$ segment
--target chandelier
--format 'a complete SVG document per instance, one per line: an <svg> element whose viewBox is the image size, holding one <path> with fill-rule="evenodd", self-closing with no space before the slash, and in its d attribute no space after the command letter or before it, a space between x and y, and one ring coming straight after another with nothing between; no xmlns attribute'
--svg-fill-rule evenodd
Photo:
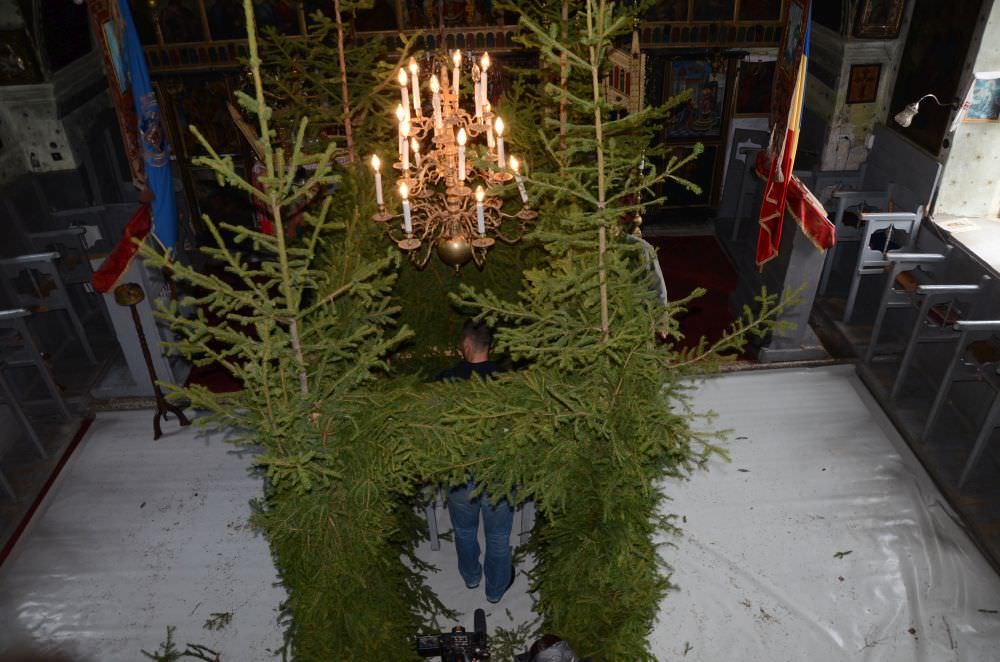
<svg viewBox="0 0 1000 662"><path fill-rule="evenodd" d="M371 157L378 210L372 219L385 225L388 236L422 269L435 250L442 261L457 269L471 260L480 268L484 265L487 253L497 240L513 244L523 236L527 223L538 215L530 206L517 158L505 153L503 120L493 113L488 94L487 72L491 62L487 53L471 67L475 106L473 115L460 106L461 50L452 53L450 82L448 63L442 58L439 75L432 74L428 83L431 99L430 115L423 114L418 63L411 57L407 71L401 67L398 73L401 101L395 110L398 124L397 158L391 167L399 172L397 186L401 210L398 214L388 213L383 196L381 162L377 154ZM522 204L515 213L505 207L502 197L512 179L516 185Z"/></svg>

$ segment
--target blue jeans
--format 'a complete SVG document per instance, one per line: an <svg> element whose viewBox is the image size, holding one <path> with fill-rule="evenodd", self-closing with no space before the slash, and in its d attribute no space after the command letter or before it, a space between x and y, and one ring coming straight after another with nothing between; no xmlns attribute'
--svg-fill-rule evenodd
<svg viewBox="0 0 1000 662"><path fill-rule="evenodd" d="M485 493L475 498L471 496L476 484L471 482L467 485L451 489L448 499L448 510L453 527L460 574L468 587L476 587L484 573L486 578L485 595L490 602L498 602L510 584L512 568L510 537L513 521L513 509L506 499L501 500L494 506L490 505L489 496ZM486 546L484 566L480 564L480 548L478 539L480 512L484 521Z"/></svg>

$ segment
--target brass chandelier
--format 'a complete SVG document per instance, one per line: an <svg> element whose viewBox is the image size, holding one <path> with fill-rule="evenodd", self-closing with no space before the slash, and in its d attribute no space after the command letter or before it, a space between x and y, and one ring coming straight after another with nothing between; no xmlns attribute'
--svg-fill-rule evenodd
<svg viewBox="0 0 1000 662"><path fill-rule="evenodd" d="M455 50L451 58L451 81L447 61L440 62L440 75L431 75L428 85L432 99L430 115L423 115L418 64L412 57L409 62L409 74L401 67L398 74L401 102L396 109L398 128L398 160L391 165L399 172L397 187L402 209L397 215L387 212L382 189L381 162L377 154L372 156L378 211L372 219L386 225L387 234L419 268L425 267L435 249L441 260L457 269L471 260L480 268L484 265L487 253L497 239L513 244L523 236L527 223L538 215L530 207L518 160L505 154L503 120L493 113L488 94L487 72L491 62L487 53L471 68L475 102L474 115L460 106L461 50ZM514 213L506 209L500 193L513 178L521 200L521 208ZM514 220L514 231L509 235L511 224L502 229L507 220Z"/></svg>

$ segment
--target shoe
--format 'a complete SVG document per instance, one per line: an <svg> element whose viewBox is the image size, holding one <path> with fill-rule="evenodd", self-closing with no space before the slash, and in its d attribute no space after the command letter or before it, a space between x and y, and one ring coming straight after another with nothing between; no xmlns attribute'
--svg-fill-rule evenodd
<svg viewBox="0 0 1000 662"><path fill-rule="evenodd" d="M468 589L473 589L478 588L479 584L480 586L480 581L475 582L477 583L471 584L467 583L465 584Z"/></svg>
<svg viewBox="0 0 1000 662"><path fill-rule="evenodd" d="M507 585L504 590L498 598L494 600L487 597L487 601L492 604L498 604L502 598L514 583L516 576L516 569L512 563L511 570L510 579Z"/></svg>

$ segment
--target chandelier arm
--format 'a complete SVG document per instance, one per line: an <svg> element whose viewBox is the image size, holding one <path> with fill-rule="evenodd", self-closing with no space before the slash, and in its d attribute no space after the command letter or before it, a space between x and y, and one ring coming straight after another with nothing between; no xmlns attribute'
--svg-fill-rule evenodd
<svg viewBox="0 0 1000 662"><path fill-rule="evenodd" d="M515 238L511 239L506 236L500 231L499 226L494 232L495 236L503 243L509 245L513 245L519 242L523 237L525 233L525 229L523 225L518 227L518 232Z"/></svg>

